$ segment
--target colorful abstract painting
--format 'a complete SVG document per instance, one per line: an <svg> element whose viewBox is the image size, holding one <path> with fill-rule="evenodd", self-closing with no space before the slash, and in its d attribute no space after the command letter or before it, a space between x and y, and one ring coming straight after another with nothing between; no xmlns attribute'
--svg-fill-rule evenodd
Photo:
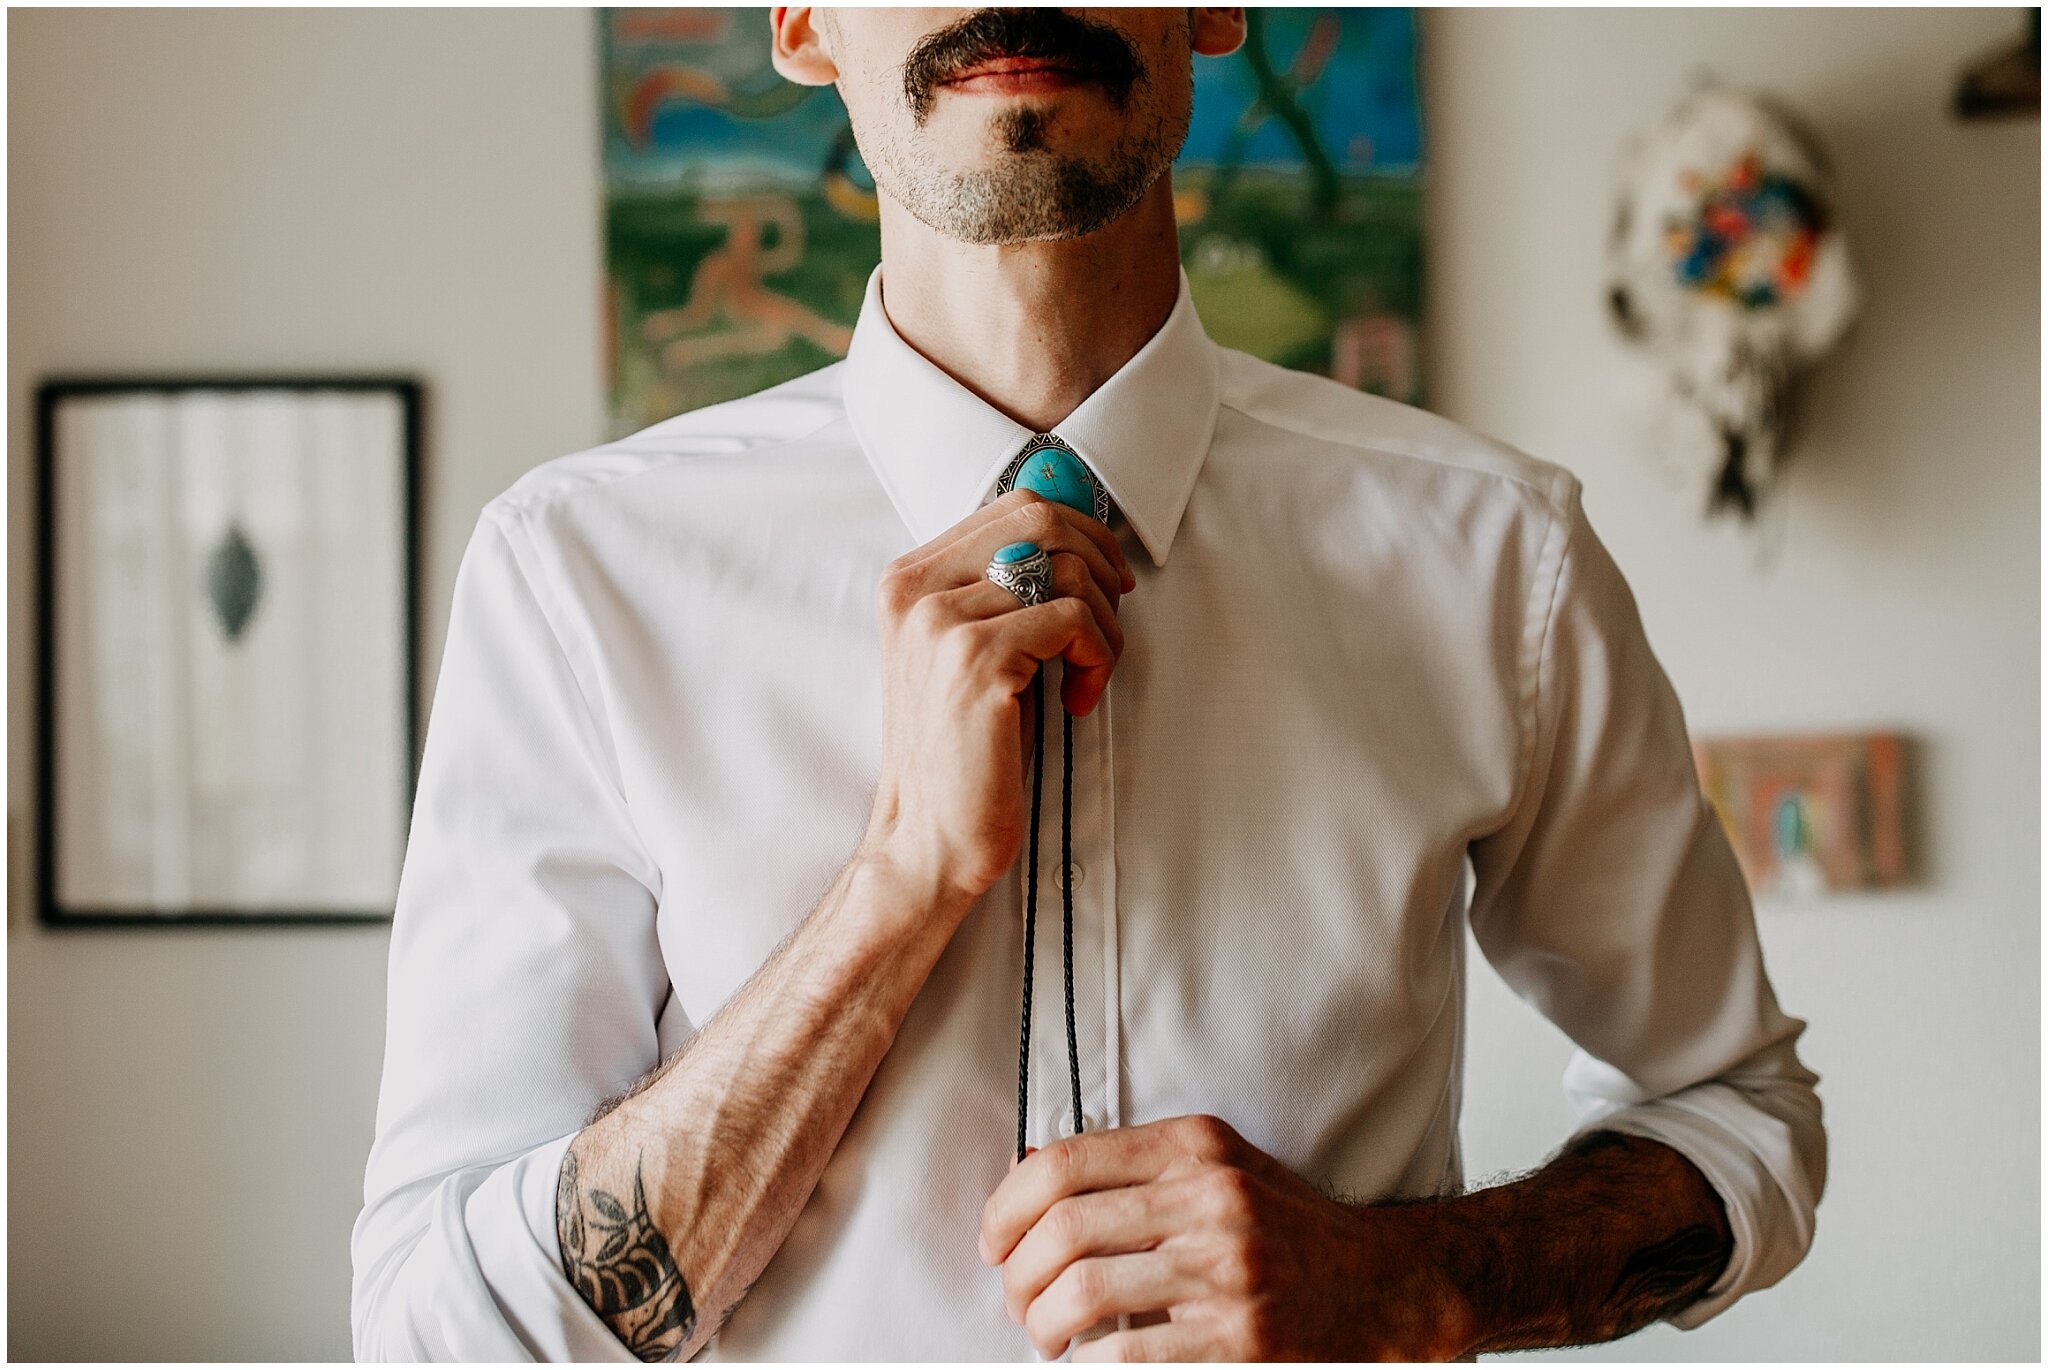
<svg viewBox="0 0 2048 1370"><path fill-rule="evenodd" d="M1723 822L1753 893L1805 897L1833 891L1895 886L1908 879L1904 739L1891 733L1703 739L1695 743L1695 758L1704 790Z"/></svg>
<svg viewBox="0 0 2048 1370"><path fill-rule="evenodd" d="M835 90L788 84L770 66L766 8L600 10L607 262L606 311L612 430L621 435L686 410L751 393L843 357L879 245L875 194ZM1412 9L1249 9L1247 44L1226 59L1198 58L1191 132L1173 173L1184 263L1204 325L1219 343L1407 401L1420 397L1422 136Z"/></svg>

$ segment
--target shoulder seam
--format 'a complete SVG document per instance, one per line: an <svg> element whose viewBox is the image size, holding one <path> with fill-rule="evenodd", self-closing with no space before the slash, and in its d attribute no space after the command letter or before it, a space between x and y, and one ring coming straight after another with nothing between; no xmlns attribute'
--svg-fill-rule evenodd
<svg viewBox="0 0 2048 1370"><path fill-rule="evenodd" d="M607 718L593 702L591 682L586 678L588 661L564 628L553 585L532 551L532 538L524 526L524 506L498 507L493 501L481 514L503 541L570 674L587 723L602 748L605 777L633 833L634 840L646 868L655 878L651 892L659 899L662 873L639 827L626 794L623 771ZM511 520L518 518L517 537Z"/></svg>
<svg viewBox="0 0 2048 1370"><path fill-rule="evenodd" d="M612 473L599 478L590 478L574 485L533 491L515 499L510 488L487 502L486 508L523 514L588 491L607 489L668 466L694 454L677 452L665 454L638 470ZM843 412L803 432L737 450L750 454L764 454L808 440L846 417ZM630 437L569 454L556 460L614 450L634 440Z"/></svg>
<svg viewBox="0 0 2048 1370"><path fill-rule="evenodd" d="M1554 644L1554 625L1565 560L1577 522L1572 513L1574 476L1560 467L1544 492L1550 519L1538 559L1525 616L1521 657L1517 671L1526 677L1518 686L1518 713L1522 736L1518 745L1517 776L1514 795L1506 813L1511 817L1520 811L1533 782L1535 758L1540 746L1543 723L1543 674Z"/></svg>

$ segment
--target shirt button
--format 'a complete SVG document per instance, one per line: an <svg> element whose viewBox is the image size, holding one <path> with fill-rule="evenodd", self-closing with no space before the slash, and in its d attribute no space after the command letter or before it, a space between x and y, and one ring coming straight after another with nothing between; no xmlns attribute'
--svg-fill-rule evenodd
<svg viewBox="0 0 2048 1370"><path fill-rule="evenodd" d="M1084 884L1086 876L1085 869L1079 862L1074 862L1065 867L1056 869L1054 873L1055 883L1063 890L1068 889L1070 882L1073 888L1077 888Z"/></svg>

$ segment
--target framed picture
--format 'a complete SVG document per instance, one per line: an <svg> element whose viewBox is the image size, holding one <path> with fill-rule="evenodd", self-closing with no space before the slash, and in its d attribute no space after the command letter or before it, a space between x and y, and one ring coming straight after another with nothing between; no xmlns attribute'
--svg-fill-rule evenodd
<svg viewBox="0 0 2048 1370"><path fill-rule="evenodd" d="M410 379L53 380L38 391L39 907L44 922L67 926L388 920L394 902L414 783L417 645L414 600L420 388Z"/></svg>
<svg viewBox="0 0 2048 1370"><path fill-rule="evenodd" d="M1703 788L1722 821L1753 893L1803 898L1839 891L1895 887L1909 882L1909 738L1893 733L1707 738L1696 740L1694 750Z"/></svg>

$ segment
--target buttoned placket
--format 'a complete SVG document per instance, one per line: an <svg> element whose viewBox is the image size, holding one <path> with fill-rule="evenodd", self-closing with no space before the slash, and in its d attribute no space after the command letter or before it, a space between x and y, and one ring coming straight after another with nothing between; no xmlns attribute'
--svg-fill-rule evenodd
<svg viewBox="0 0 2048 1370"><path fill-rule="evenodd" d="M1061 899L1071 880L1073 914L1075 1055L1079 1069L1083 1131L1099 1131L1122 1124L1121 980L1115 851L1113 681L1089 716L1073 718L1072 868L1062 866L1060 821L1064 714L1062 699L1065 663L1056 659L1044 666L1044 780L1039 818L1039 886L1034 948L1034 1006L1030 1045L1028 1144L1038 1147L1073 1133L1072 1084L1066 1033ZM1129 554L1126 519L1113 511L1110 524ZM1020 934L1023 917L1023 867L1021 861L1015 887Z"/></svg>
<svg viewBox="0 0 2048 1370"><path fill-rule="evenodd" d="M1035 1005L1031 1047L1031 1145L1041 1146L1073 1132L1062 971L1061 886L1071 879L1074 927L1074 1009L1084 1131L1098 1131L1121 1125L1121 1040L1119 935L1116 896L1112 686L1089 716L1074 718L1073 873L1062 869L1059 833L1062 707L1059 701L1065 663L1052 663L1046 677L1045 781L1040 833Z"/></svg>

